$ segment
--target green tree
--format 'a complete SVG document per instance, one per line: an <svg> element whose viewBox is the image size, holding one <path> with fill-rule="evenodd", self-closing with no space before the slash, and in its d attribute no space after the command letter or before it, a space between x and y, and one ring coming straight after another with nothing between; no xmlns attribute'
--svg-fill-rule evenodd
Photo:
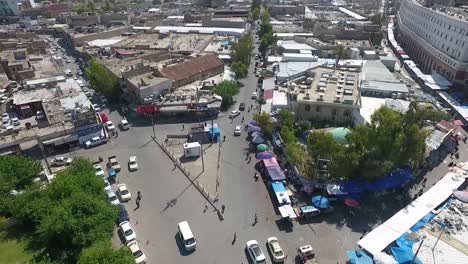
<svg viewBox="0 0 468 264"><path fill-rule="evenodd" d="M94 1L92 0L88 0L87 3L87 10L90 11L96 11L96 6Z"/></svg>
<svg viewBox="0 0 468 264"><path fill-rule="evenodd" d="M295 137L295 132L294 128L286 125L285 125L281 127L280 134L283 141L287 144L296 142L297 140L296 135Z"/></svg>
<svg viewBox="0 0 468 264"><path fill-rule="evenodd" d="M236 61L237 62L233 62L231 68L232 66L232 69L235 74L237 79L240 79L246 77L248 73L248 67L244 64L242 62Z"/></svg>
<svg viewBox="0 0 468 264"><path fill-rule="evenodd" d="M106 0L102 6L102 8L101 6L102 10L106 11L110 11L112 9L111 2L108 0Z"/></svg>
<svg viewBox="0 0 468 264"><path fill-rule="evenodd" d="M152 0L152 4L155 5L160 5L161 4L161 0Z"/></svg>
<svg viewBox="0 0 468 264"><path fill-rule="evenodd" d="M240 89L240 86L236 83L238 82L230 81L223 81L221 82L215 86L214 91L214 92L222 97L222 108L226 108L233 104L233 96L239 93Z"/></svg>
<svg viewBox="0 0 468 264"><path fill-rule="evenodd" d="M89 66L85 70L90 83L94 88L102 92L108 97L113 99L117 99L119 95L119 91L118 82L117 78L109 71L105 67L101 62L94 58L92 58L89 63Z"/></svg>
<svg viewBox="0 0 468 264"><path fill-rule="evenodd" d="M312 171L313 173L311 156L307 153L306 149L301 145L297 143L291 143L286 145L285 149L287 154L288 161L296 167L301 175L308 177L312 177Z"/></svg>
<svg viewBox="0 0 468 264"><path fill-rule="evenodd" d="M258 8L254 8L253 10L252 8L251 15L252 19L254 20L258 20L260 16L260 9Z"/></svg>
<svg viewBox="0 0 468 264"><path fill-rule="evenodd" d="M231 55L233 62L240 62L244 64L245 65L249 65L250 63L250 58L254 49L253 41L251 35L252 34L245 34L240 38L239 38L238 42L233 44Z"/></svg>
<svg viewBox="0 0 468 264"><path fill-rule="evenodd" d="M379 13L374 15L369 18L371 22L377 25L379 25L380 28L382 28L382 27L385 23L387 19L386 18L383 14L382 14Z"/></svg>
<svg viewBox="0 0 468 264"><path fill-rule="evenodd" d="M34 229L32 243L43 246L43 254L60 263L75 263L82 250L90 246L96 241L105 241L111 239L113 232L117 215L116 209L107 202L102 179L96 177L92 165L89 161L76 159L70 167L59 173L52 183L43 190L38 188L29 190L15 199L12 208L13 216Z"/></svg>
<svg viewBox="0 0 468 264"><path fill-rule="evenodd" d="M37 177L41 170L41 166L39 162L30 159L22 156L14 156L6 155L4 156L0 156L0 214L8 216L10 215L10 205L15 196L11 194L11 190L21 191L27 188L33 184L33 179Z"/></svg>
<svg viewBox="0 0 468 264"><path fill-rule="evenodd" d="M264 112L259 114L254 114L253 118L257 123L264 133L266 135L271 138L273 126L271 120L270 114Z"/></svg>
<svg viewBox="0 0 468 264"><path fill-rule="evenodd" d="M81 14L87 11L86 7L82 4L76 4L75 6L74 4L72 10L78 14Z"/></svg>
<svg viewBox="0 0 468 264"><path fill-rule="evenodd" d="M280 121L282 125L287 126L291 128L295 127L294 126L294 117L291 112L287 109L281 109L278 113L279 121Z"/></svg>
<svg viewBox="0 0 468 264"><path fill-rule="evenodd" d="M268 10L265 10L262 14L260 27L259 32L259 37L262 38L264 34L272 33L272 27L270 23L271 18Z"/></svg>
<svg viewBox="0 0 468 264"><path fill-rule="evenodd" d="M262 0L253 0L252 3L251 8L252 10L256 9L260 9L261 8Z"/></svg>
<svg viewBox="0 0 468 264"><path fill-rule="evenodd" d="M78 260L78 264L134 264L134 258L129 250L126 248L113 249L109 240L104 242L96 242L91 246L83 250L80 255Z"/></svg>
<svg viewBox="0 0 468 264"><path fill-rule="evenodd" d="M335 57L336 61L336 64L334 65L338 66L340 60L349 58L348 57L348 51L343 45L339 45L335 47L333 52L334 52Z"/></svg>

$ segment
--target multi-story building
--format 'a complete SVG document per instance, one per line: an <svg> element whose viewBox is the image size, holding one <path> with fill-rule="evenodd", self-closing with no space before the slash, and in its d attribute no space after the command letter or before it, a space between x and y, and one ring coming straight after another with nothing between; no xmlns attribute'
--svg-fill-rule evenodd
<svg viewBox="0 0 468 264"><path fill-rule="evenodd" d="M8 77L13 80L17 80L17 81L35 77L34 69L31 65L29 58L29 55L26 49L17 49L15 50L8 50L2 51L1 58L1 63L4 70Z"/></svg>
<svg viewBox="0 0 468 264"><path fill-rule="evenodd" d="M415 0L402 0L399 11L398 20L400 31L401 44L414 61L420 65L420 69L426 73L434 71L439 73L449 80L464 86L468 85L468 13L462 8L434 6L430 7L425 7Z"/></svg>

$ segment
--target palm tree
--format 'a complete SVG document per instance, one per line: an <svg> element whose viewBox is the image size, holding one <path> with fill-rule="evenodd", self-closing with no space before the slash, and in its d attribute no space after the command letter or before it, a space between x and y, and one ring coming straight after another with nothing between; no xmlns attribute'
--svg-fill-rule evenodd
<svg viewBox="0 0 468 264"><path fill-rule="evenodd" d="M335 67L337 67L340 60L342 59L346 59L348 56L348 50L344 46L340 44L341 45L336 46L333 51L335 55L336 62Z"/></svg>

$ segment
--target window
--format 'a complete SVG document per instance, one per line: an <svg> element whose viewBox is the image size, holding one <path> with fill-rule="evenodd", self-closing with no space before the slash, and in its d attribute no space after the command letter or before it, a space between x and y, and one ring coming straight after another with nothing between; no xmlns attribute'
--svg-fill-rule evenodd
<svg viewBox="0 0 468 264"><path fill-rule="evenodd" d="M321 110L320 106L316 106L316 112L320 112Z"/></svg>
<svg viewBox="0 0 468 264"><path fill-rule="evenodd" d="M331 115L335 116L337 114L337 110L336 109L332 109L331 114Z"/></svg>
<svg viewBox="0 0 468 264"><path fill-rule="evenodd" d="M311 108L310 105L305 105L305 110L306 112L310 112Z"/></svg>
<svg viewBox="0 0 468 264"><path fill-rule="evenodd" d="M343 114L344 116L348 116L347 117L351 115L351 111L349 110L345 110Z"/></svg>

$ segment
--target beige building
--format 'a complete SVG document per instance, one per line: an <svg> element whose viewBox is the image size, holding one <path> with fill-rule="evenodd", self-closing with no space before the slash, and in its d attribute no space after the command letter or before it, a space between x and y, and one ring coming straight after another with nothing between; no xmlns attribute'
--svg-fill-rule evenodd
<svg viewBox="0 0 468 264"><path fill-rule="evenodd" d="M324 121L341 124L352 122L352 115L353 110L359 110L361 105L360 98L360 92L358 88L359 78L359 73L354 71L336 70L332 68L321 67L311 70L312 83L305 89L297 89L291 95L291 100L293 104L296 100L296 114L299 119L307 120Z"/></svg>
<svg viewBox="0 0 468 264"><path fill-rule="evenodd" d="M30 62L29 55L26 49L17 49L15 50L10 50L2 51L1 56L1 63L4 70L8 77L13 80L21 80L31 78L35 76L34 70Z"/></svg>

